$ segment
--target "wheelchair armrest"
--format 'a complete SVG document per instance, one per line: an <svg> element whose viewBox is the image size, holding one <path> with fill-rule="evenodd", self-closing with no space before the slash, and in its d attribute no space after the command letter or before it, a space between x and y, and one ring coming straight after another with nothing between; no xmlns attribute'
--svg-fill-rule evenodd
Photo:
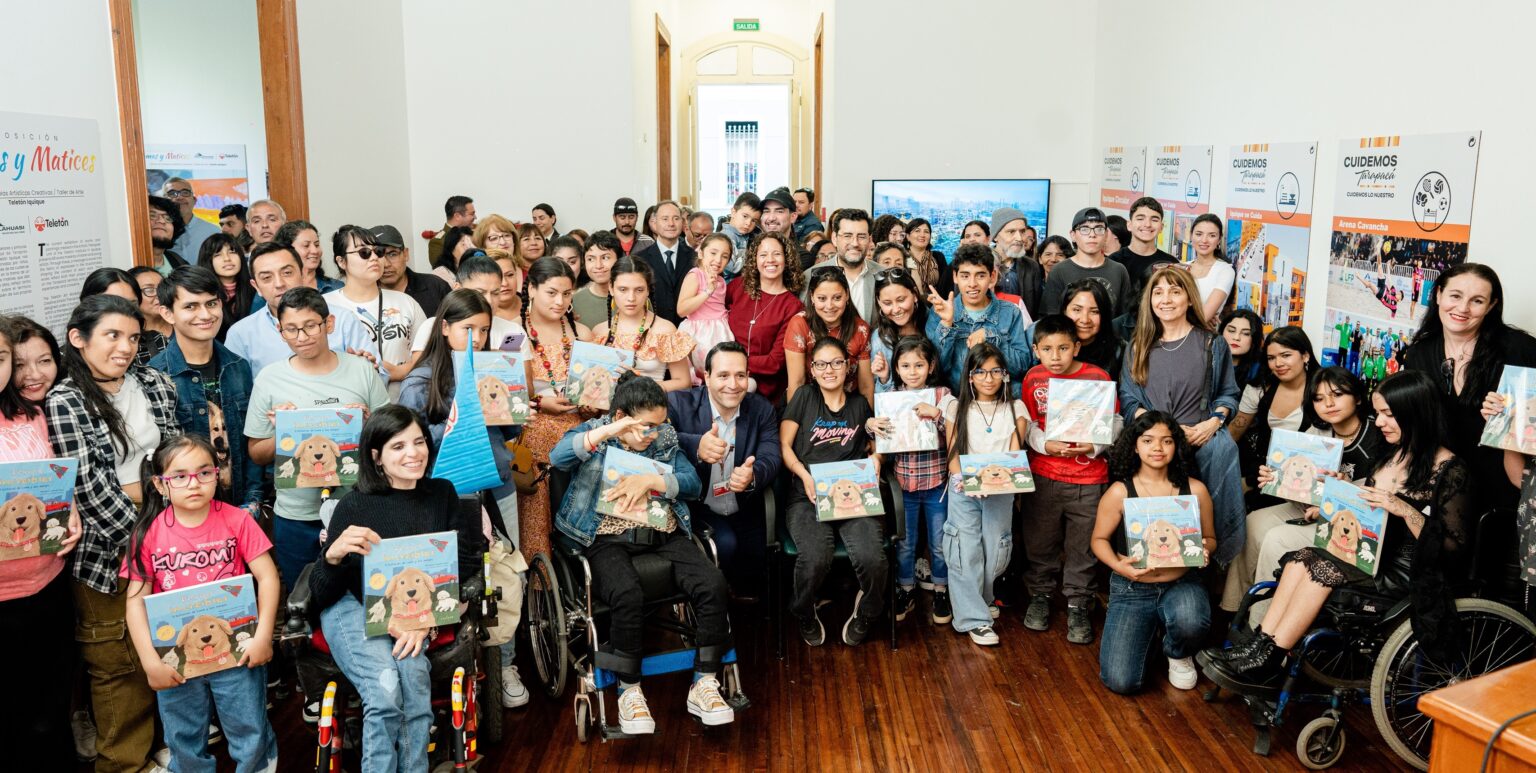
<svg viewBox="0 0 1536 773"><path fill-rule="evenodd" d="M881 492L891 524L891 538L898 541L904 539L907 520L904 513L904 499L902 495L902 490L893 470L888 468L883 473L880 480Z"/></svg>
<svg viewBox="0 0 1536 773"><path fill-rule="evenodd" d="M291 633L308 632L311 607L311 592L309 580L313 569L312 565L306 565L290 590L285 603L286 612L285 623L285 630Z"/></svg>

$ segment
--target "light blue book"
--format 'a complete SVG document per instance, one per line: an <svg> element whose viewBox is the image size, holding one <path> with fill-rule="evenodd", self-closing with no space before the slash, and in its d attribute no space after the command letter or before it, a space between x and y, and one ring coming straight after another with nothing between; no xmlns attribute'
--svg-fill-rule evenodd
<svg viewBox="0 0 1536 773"><path fill-rule="evenodd" d="M832 521L883 514L885 512L879 486L877 465L870 459L807 465L815 486L818 521Z"/></svg>
<svg viewBox="0 0 1536 773"><path fill-rule="evenodd" d="M925 404L937 407L936 389L929 388L916 390L899 390L874 394L874 410L877 417L889 419L891 423L891 433L886 437L875 437L876 451L880 454L938 450L939 441L936 421L919 417L915 409L918 404Z"/></svg>
<svg viewBox="0 0 1536 773"><path fill-rule="evenodd" d="M959 457L962 490L966 493L975 493L982 496L1034 492L1035 486L1026 451L1021 450L995 453L963 454Z"/></svg>
<svg viewBox="0 0 1536 773"><path fill-rule="evenodd" d="M152 645L162 661L188 679L235 667L255 634L259 623L257 597L252 576L244 574L235 577L148 595L144 599Z"/></svg>
<svg viewBox="0 0 1536 773"><path fill-rule="evenodd" d="M73 505L78 462L74 458L0 463L0 530L0 560L10 560L58 553L66 536Z"/></svg>
<svg viewBox="0 0 1536 773"><path fill-rule="evenodd" d="M671 466L617 447L610 447L605 451L599 496L595 509L599 513L612 516L658 529L665 527L671 509L657 491L652 491L652 497L630 510L621 510L618 502L606 501L603 496L626 477L633 475L664 474L673 472Z"/></svg>
<svg viewBox="0 0 1536 773"><path fill-rule="evenodd" d="M634 363L634 352L578 341L572 344L566 387L566 396L574 405L603 410L608 410L617 379Z"/></svg>
<svg viewBox="0 0 1536 773"><path fill-rule="evenodd" d="M1340 439L1286 430L1273 430L1265 463L1274 473L1274 479L1260 489L1265 494L1307 504L1320 504L1326 473L1336 473L1340 468L1344 443Z"/></svg>
<svg viewBox="0 0 1536 773"><path fill-rule="evenodd" d="M353 408L315 409L283 410L275 412L274 486L279 489L312 488L335 488L356 485L359 468L359 448L361 432L364 421L362 410Z"/></svg>
<svg viewBox="0 0 1536 773"><path fill-rule="evenodd" d="M1124 525L1127 548L1136 568L1201 567L1205 561L1198 497L1191 495L1158 497L1127 497L1124 501Z"/></svg>
<svg viewBox="0 0 1536 773"><path fill-rule="evenodd" d="M459 622L459 596L458 533L451 531L381 540L363 559L363 604L366 616L365 633L368 637L386 635L393 631L420 630Z"/></svg>
<svg viewBox="0 0 1536 773"><path fill-rule="evenodd" d="M1504 404L1504 410L1487 420L1480 442L1481 445L1510 450L1529 455L1536 455L1536 369L1511 365L1504 365L1497 391Z"/></svg>
<svg viewBox="0 0 1536 773"><path fill-rule="evenodd" d="M532 413L523 355L517 352L475 351L472 363L477 392L487 426L517 426L527 424ZM463 372L462 363L465 356L464 352L454 352L454 372Z"/></svg>
<svg viewBox="0 0 1536 773"><path fill-rule="evenodd" d="M1325 551L1344 563L1354 566L1366 575L1374 576L1378 569L1387 516L1385 509L1372 507L1364 501L1362 489L1351 483L1327 477L1324 481L1323 495L1319 507L1320 520L1317 525L1313 546Z"/></svg>

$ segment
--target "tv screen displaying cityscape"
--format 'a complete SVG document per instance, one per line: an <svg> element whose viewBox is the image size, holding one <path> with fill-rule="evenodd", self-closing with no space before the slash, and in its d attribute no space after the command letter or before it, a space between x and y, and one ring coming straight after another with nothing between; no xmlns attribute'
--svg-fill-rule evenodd
<svg viewBox="0 0 1536 773"><path fill-rule="evenodd" d="M934 249L952 258L959 243L962 229L967 222L978 219L990 223L991 212L1002 207L1014 207L1022 211L1042 239L1047 235L1050 186L1050 179L964 179L956 180L872 180L872 215L894 214L905 222L917 217L927 218L932 227Z"/></svg>

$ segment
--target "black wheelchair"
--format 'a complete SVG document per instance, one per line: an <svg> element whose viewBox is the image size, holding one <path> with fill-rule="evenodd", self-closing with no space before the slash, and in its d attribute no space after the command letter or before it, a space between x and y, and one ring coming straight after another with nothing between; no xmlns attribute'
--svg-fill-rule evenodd
<svg viewBox="0 0 1536 773"><path fill-rule="evenodd" d="M537 553L530 563L524 618L539 679L547 696L556 700L564 694L569 673L575 675L578 684L573 706L577 738L585 744L595 725L603 741L632 737L608 721L608 694L618 681L600 647L599 623L609 611L592 596L593 574L580 546L551 528L552 553ZM641 674L647 676L693 671L696 635L687 596L675 586L671 562L653 554L638 554L632 558L644 591L645 626L678 637L683 647L642 655ZM735 648L730 648L721 657L721 695L737 714L751 705L742 689ZM552 511L558 511L570 482L570 474L550 467L547 478ZM715 564L719 560L706 525L694 519L694 541Z"/></svg>
<svg viewBox="0 0 1536 773"><path fill-rule="evenodd" d="M1350 589L1337 589L1325 604L1311 630L1298 642L1283 665L1284 675L1278 687L1266 690L1233 690L1246 703L1256 733L1252 751L1262 756L1270 753L1272 729L1282 725L1292 704L1323 704L1323 714L1304 725L1298 735L1295 754L1308 769L1326 769L1342 759L1345 743L1344 708L1352 704L1369 705L1381 736L1399 758L1421 770L1427 769L1434 721L1417 708L1422 694L1536 657L1536 624L1517 610L1499 602L1466 594L1479 593L1486 584L1475 576L1456 587L1457 640L1453 657L1445 662L1424 652L1412 629L1409 600ZM1254 634L1249 618L1252 605L1272 597L1278 582L1266 581L1250 587L1237 612L1228 635L1228 647ZM1482 518L1474 554L1480 558L1491 551L1490 513ZM1220 672L1210 667L1202 656L1197 658L1217 687L1203 695L1207 701L1216 701L1226 681Z"/></svg>
<svg viewBox="0 0 1536 773"><path fill-rule="evenodd" d="M427 647L434 717L429 753L433 771L465 770L478 765L481 746L499 743L502 733L500 650L483 646L486 626L494 624L501 589L487 587L482 567L461 567L460 600L468 604L458 625L442 629ZM309 582L312 565L305 568L286 599L286 622L280 645L293 662L305 700L321 702L315 769L318 773L340 773L344 741L361 738L361 710L356 691L331 657L330 647L318 625L320 609L312 609ZM477 521L482 503L478 496L460 497L460 507Z"/></svg>

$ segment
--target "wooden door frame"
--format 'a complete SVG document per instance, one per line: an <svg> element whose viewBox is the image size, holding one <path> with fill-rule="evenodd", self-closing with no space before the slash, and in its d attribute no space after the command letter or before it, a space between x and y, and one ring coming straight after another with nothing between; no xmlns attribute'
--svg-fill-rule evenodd
<svg viewBox="0 0 1536 773"><path fill-rule="evenodd" d="M655 14L657 109L657 157L658 161L657 200L667 200L672 198L672 114L671 51L670 34L658 13Z"/></svg>
<svg viewBox="0 0 1536 773"><path fill-rule="evenodd" d="M825 17L824 13L819 16L813 40L812 54L813 61L813 189L818 200L822 200L823 129L824 89L824 25ZM816 211L813 203L812 211Z"/></svg>
<svg viewBox="0 0 1536 773"><path fill-rule="evenodd" d="M268 196L282 204L289 219L308 219L308 198L295 0L256 0L268 161ZM132 5L132 0L108 0L116 80L130 245L133 265L151 265L152 259L142 117Z"/></svg>

